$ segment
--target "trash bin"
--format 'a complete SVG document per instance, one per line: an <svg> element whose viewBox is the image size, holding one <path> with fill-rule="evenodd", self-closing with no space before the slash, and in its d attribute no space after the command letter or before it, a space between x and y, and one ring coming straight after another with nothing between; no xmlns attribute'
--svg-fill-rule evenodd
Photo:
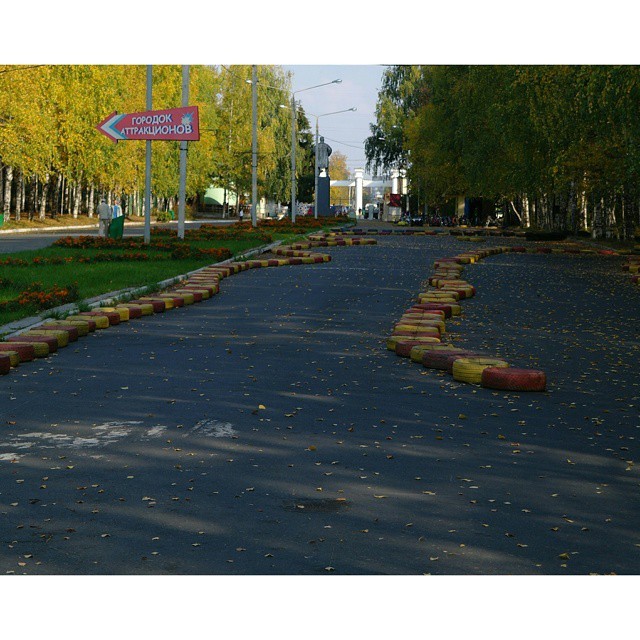
<svg viewBox="0 0 640 640"><path fill-rule="evenodd" d="M4 214L2 213L0 213L0 226L2 226L4 222Z"/></svg>
<svg viewBox="0 0 640 640"><path fill-rule="evenodd" d="M108 233L108 237L114 239L121 239L123 236L124 220L124 216L118 216L112 220L109 226Z"/></svg>

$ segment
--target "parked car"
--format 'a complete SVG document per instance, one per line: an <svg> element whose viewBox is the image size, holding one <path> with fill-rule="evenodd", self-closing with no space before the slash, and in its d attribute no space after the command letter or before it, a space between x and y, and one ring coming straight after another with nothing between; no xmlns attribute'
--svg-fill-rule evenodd
<svg viewBox="0 0 640 640"><path fill-rule="evenodd" d="M409 216L409 222L411 226L423 226L425 221L424 216L423 214L419 213L411 213Z"/></svg>

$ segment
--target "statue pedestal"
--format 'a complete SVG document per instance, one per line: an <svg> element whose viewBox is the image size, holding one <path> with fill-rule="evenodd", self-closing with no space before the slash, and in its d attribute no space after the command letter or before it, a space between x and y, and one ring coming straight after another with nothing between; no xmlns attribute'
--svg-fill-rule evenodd
<svg viewBox="0 0 640 640"><path fill-rule="evenodd" d="M318 186L317 203L318 209L317 216L330 216L330 180L329 176L320 176L317 178Z"/></svg>

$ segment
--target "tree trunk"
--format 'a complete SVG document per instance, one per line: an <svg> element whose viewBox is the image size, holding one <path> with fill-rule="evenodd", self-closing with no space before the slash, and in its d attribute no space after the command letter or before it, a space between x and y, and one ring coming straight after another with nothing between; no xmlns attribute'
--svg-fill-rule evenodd
<svg viewBox="0 0 640 640"><path fill-rule="evenodd" d="M604 199L600 197L596 197L594 203L592 225L591 223L592 233L592 239L598 239L604 236L605 217L605 212Z"/></svg>
<svg viewBox="0 0 640 640"><path fill-rule="evenodd" d="M530 206L528 197L525 194L522 198L522 223L525 228L529 228L531 226L530 217Z"/></svg>
<svg viewBox="0 0 640 640"><path fill-rule="evenodd" d="M36 208L37 197L38 181L36 175L30 180L30 184L27 193L26 208L28 215L28 219L31 221Z"/></svg>
<svg viewBox="0 0 640 640"><path fill-rule="evenodd" d="M15 216L15 220L18 221L21 219L21 213L23 209L25 197L25 184L24 177L22 171L18 171L18 177L16 193Z"/></svg>
<svg viewBox="0 0 640 640"><path fill-rule="evenodd" d="M60 213L62 215L70 213L70 189L71 189L69 180L67 178L63 178L63 186L64 184L63 193L63 199Z"/></svg>
<svg viewBox="0 0 640 640"><path fill-rule="evenodd" d="M79 181L75 183L74 188L74 198L72 215L74 219L77 219L79 214L81 202L82 192L81 181L82 177L81 175Z"/></svg>
<svg viewBox="0 0 640 640"><path fill-rule="evenodd" d="M93 218L95 210L95 188L93 184L90 185L88 200L87 210L89 218Z"/></svg>
<svg viewBox="0 0 640 640"><path fill-rule="evenodd" d="M585 191L581 192L580 209L580 229L584 231L588 230L588 200L587 195Z"/></svg>
<svg viewBox="0 0 640 640"><path fill-rule="evenodd" d="M617 227L617 218L616 214L617 210L617 200L615 196L607 198L607 204L605 216L605 237L609 239L615 236L619 239L619 235Z"/></svg>
<svg viewBox="0 0 640 640"><path fill-rule="evenodd" d="M629 190L625 188L623 199L623 219L622 228L623 240L632 240L634 233L634 217L635 213L634 208L634 201L632 197L630 197Z"/></svg>
<svg viewBox="0 0 640 640"><path fill-rule="evenodd" d="M569 222L571 233L574 234L577 232L577 219L576 214L577 208L576 203L575 182L572 180L570 184L569 199L568 206Z"/></svg>
<svg viewBox="0 0 640 640"><path fill-rule="evenodd" d="M13 168L10 166L6 166L5 169L4 190L3 207L4 220L10 220L10 215L11 195L13 180Z"/></svg>
<svg viewBox="0 0 640 640"><path fill-rule="evenodd" d="M40 220L44 221L46 217L46 211L47 199L49 191L50 185L50 175L46 174L44 180L42 184L42 188L40 200L39 217Z"/></svg>
<svg viewBox="0 0 640 640"><path fill-rule="evenodd" d="M510 200L509 202L511 206L513 212L517 218L520 225L524 224L523 223L523 219L520 213L518 212L513 200Z"/></svg>

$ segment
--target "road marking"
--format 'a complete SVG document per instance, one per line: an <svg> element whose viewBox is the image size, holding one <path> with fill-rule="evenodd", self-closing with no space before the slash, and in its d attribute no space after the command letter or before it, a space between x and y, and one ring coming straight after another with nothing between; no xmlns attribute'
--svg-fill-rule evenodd
<svg viewBox="0 0 640 640"><path fill-rule="evenodd" d="M211 419L205 419L200 421L193 427L192 431L199 435L210 436L218 438L225 437L231 437L238 433L233 429L233 425L230 423L225 423Z"/></svg>
<svg viewBox="0 0 640 640"><path fill-rule="evenodd" d="M31 432L15 436L12 440L0 442L0 449L5 448L13 450L26 450L38 447L50 449L54 448L83 449L106 447L124 438L131 436L134 428L144 424L140 421L111 421L91 427L95 435L91 437L84 437L72 435L65 433L39 432ZM140 439L155 438L161 436L168 427L164 425L155 425L139 435ZM23 456L25 454L17 454L12 451L0 452L0 461L11 461Z"/></svg>

